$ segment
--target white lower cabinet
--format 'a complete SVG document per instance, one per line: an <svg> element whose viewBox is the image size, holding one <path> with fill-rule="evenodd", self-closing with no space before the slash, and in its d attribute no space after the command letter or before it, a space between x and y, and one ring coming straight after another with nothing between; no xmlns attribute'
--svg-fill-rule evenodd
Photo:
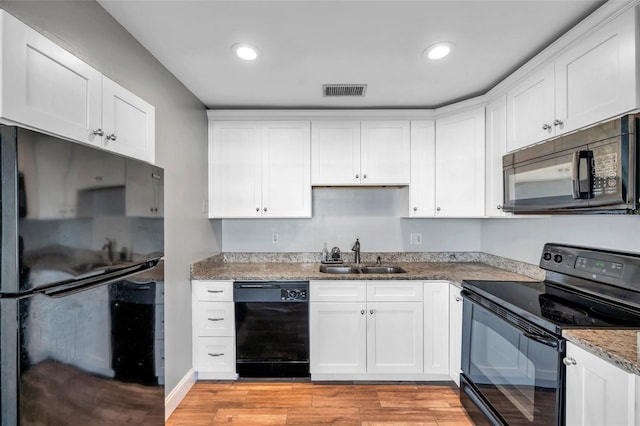
<svg viewBox="0 0 640 426"><path fill-rule="evenodd" d="M448 380L449 374L449 282L395 281L310 281L310 365L312 380Z"/></svg>
<svg viewBox="0 0 640 426"><path fill-rule="evenodd" d="M215 281L193 280L192 284L193 336L193 363L198 379L233 379L237 378L235 371L235 330L233 292L233 281Z"/></svg>
<svg viewBox="0 0 640 426"><path fill-rule="evenodd" d="M633 425L635 421L635 375L627 372L573 344L568 341L565 361L566 366L566 425Z"/></svg>
<svg viewBox="0 0 640 426"><path fill-rule="evenodd" d="M461 289L454 284L450 284L449 293L449 374L452 380L459 386L461 367L462 333L463 310L463 306L461 294Z"/></svg>

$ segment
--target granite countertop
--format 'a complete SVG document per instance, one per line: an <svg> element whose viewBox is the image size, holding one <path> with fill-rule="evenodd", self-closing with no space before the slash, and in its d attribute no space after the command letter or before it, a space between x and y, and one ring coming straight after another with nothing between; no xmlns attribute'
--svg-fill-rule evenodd
<svg viewBox="0 0 640 426"><path fill-rule="evenodd" d="M571 329L563 331L563 336L569 341L601 358L606 360L626 371L640 376L640 363L638 357L638 334L640 330L633 329L633 330L608 329L604 330L586 329Z"/></svg>
<svg viewBox="0 0 640 426"><path fill-rule="evenodd" d="M459 283L466 279L487 280L506 280L533 281L533 278L520 274L495 267L482 262L392 262L394 266L398 266L404 269L407 273L391 274L329 274L320 272L320 262L229 262L221 261L219 257L214 257L197 262L192 265L192 279L203 280L444 280ZM387 265L391 262L382 262ZM346 266L352 265L346 262Z"/></svg>

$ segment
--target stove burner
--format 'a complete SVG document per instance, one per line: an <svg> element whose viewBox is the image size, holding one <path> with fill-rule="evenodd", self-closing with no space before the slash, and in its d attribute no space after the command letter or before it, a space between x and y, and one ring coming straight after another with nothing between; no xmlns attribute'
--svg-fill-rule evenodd
<svg viewBox="0 0 640 426"><path fill-rule="evenodd" d="M552 296L541 294L539 298L541 314L546 318L562 324L580 324L591 323L588 312L577 307L568 306L563 301Z"/></svg>

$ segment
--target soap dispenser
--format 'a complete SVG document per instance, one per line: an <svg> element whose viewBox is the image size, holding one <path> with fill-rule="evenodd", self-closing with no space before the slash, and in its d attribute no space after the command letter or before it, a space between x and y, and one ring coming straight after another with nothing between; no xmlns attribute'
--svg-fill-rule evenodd
<svg viewBox="0 0 640 426"><path fill-rule="evenodd" d="M322 251L321 259L321 263L326 263L328 259L328 253L327 244L325 241Z"/></svg>

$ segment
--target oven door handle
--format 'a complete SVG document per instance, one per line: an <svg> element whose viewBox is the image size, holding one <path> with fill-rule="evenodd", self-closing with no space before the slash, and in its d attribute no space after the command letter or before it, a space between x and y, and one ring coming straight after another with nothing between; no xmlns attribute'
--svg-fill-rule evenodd
<svg viewBox="0 0 640 426"><path fill-rule="evenodd" d="M529 332L523 332L524 335L528 338L537 342L545 345L550 347L557 348L558 346L558 339L553 337L549 337Z"/></svg>

